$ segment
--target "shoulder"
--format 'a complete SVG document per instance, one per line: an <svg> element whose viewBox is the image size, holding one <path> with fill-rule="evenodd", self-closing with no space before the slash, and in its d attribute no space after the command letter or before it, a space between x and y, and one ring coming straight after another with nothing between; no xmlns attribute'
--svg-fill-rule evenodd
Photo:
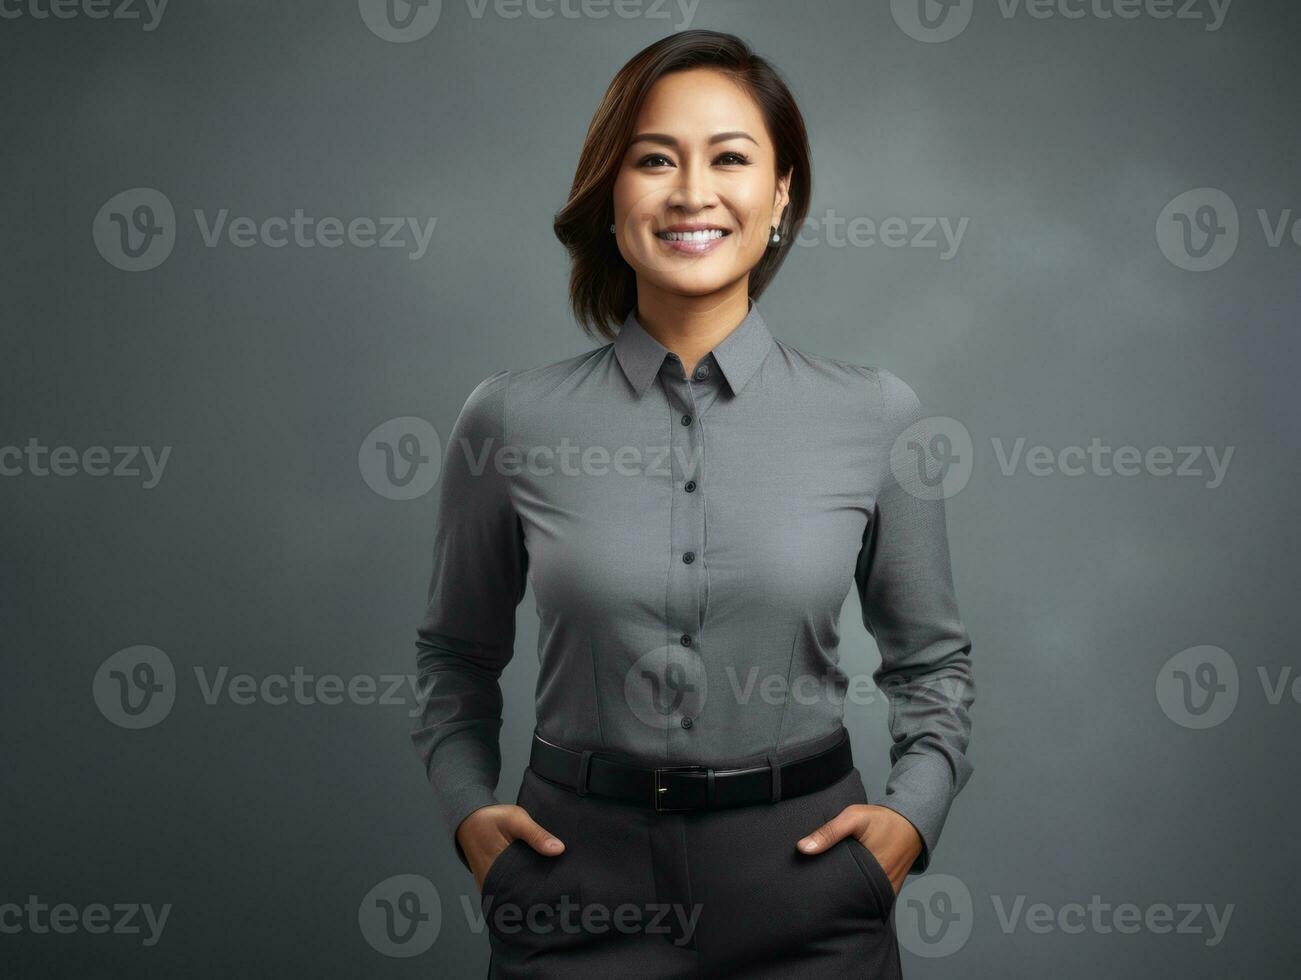
<svg viewBox="0 0 1301 980"><path fill-rule="evenodd" d="M894 373L882 367L863 368L870 373L878 388L881 409L886 417L899 420L914 420L920 416L920 400L913 387Z"/></svg>
<svg viewBox="0 0 1301 980"><path fill-rule="evenodd" d="M781 341L776 342L784 359L795 370L814 378L818 384L841 388L860 406L865 404L874 415L897 419L917 417L920 410L920 401L912 386L888 369L808 352Z"/></svg>
<svg viewBox="0 0 1301 980"><path fill-rule="evenodd" d="M461 412L463 423L481 431L494 431L500 434L512 428L510 421L537 404L540 397L558 388L593 359L605 353L612 345L606 344L601 347L540 365L498 370L477 382L466 399Z"/></svg>
<svg viewBox="0 0 1301 980"><path fill-rule="evenodd" d="M563 385L598 359L612 353L613 343L609 342L599 347L591 349L553 361L516 369L511 372L511 400L526 402L546 394Z"/></svg>
<svg viewBox="0 0 1301 980"><path fill-rule="evenodd" d="M477 382L466 398L456 420L456 428L461 435L486 437L502 433L506 398L512 372L510 368L495 372Z"/></svg>

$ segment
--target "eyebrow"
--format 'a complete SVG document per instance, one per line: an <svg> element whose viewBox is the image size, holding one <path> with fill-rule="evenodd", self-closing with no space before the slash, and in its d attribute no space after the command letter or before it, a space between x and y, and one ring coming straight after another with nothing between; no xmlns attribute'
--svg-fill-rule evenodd
<svg viewBox="0 0 1301 980"><path fill-rule="evenodd" d="M632 138L630 145L640 142L648 142L677 147L679 142L670 135L660 133L641 133ZM743 131L718 132L709 138L708 143L713 144L739 138L749 140L757 146L757 141L749 134Z"/></svg>

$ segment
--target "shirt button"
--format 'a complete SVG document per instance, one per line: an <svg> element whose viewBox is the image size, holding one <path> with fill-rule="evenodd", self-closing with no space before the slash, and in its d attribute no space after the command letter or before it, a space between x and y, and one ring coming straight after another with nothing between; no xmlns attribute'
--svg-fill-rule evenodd
<svg viewBox="0 0 1301 980"><path fill-rule="evenodd" d="M692 643L692 637L688 634L683 634L680 638L681 645L690 647Z"/></svg>
<svg viewBox="0 0 1301 980"><path fill-rule="evenodd" d="M696 482L693 480L689 480L684 486L685 491L689 493L694 491L696 488Z"/></svg>
<svg viewBox="0 0 1301 980"><path fill-rule="evenodd" d="M709 373L709 369L708 365L700 365L695 371L695 377L698 379L704 379Z"/></svg>
<svg viewBox="0 0 1301 980"><path fill-rule="evenodd" d="M685 717L681 719L681 727L685 729L690 729L693 724L693 720L689 717Z"/></svg>
<svg viewBox="0 0 1301 980"><path fill-rule="evenodd" d="M694 552L688 551L683 554L683 559L684 563L689 564L693 563L695 559Z"/></svg>
<svg viewBox="0 0 1301 980"><path fill-rule="evenodd" d="M681 424L684 426L689 426L692 421L692 416L689 414L684 414L681 418Z"/></svg>

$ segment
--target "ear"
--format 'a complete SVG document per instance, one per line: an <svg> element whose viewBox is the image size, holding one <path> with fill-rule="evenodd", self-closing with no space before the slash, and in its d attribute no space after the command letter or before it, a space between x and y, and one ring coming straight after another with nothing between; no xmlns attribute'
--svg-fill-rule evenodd
<svg viewBox="0 0 1301 980"><path fill-rule="evenodd" d="M774 197L772 225L776 226L780 224L785 211L789 203L789 189L793 173L793 168L784 175L778 177Z"/></svg>

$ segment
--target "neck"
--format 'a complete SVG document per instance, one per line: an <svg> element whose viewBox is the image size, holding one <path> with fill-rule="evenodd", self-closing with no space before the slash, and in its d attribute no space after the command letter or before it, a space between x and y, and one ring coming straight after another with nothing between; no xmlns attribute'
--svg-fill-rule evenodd
<svg viewBox="0 0 1301 980"><path fill-rule="evenodd" d="M748 280L748 275L722 290L703 296L686 296L657 289L638 282L637 318L648 334L680 358L686 375L690 376L697 364L740 324L749 312Z"/></svg>

